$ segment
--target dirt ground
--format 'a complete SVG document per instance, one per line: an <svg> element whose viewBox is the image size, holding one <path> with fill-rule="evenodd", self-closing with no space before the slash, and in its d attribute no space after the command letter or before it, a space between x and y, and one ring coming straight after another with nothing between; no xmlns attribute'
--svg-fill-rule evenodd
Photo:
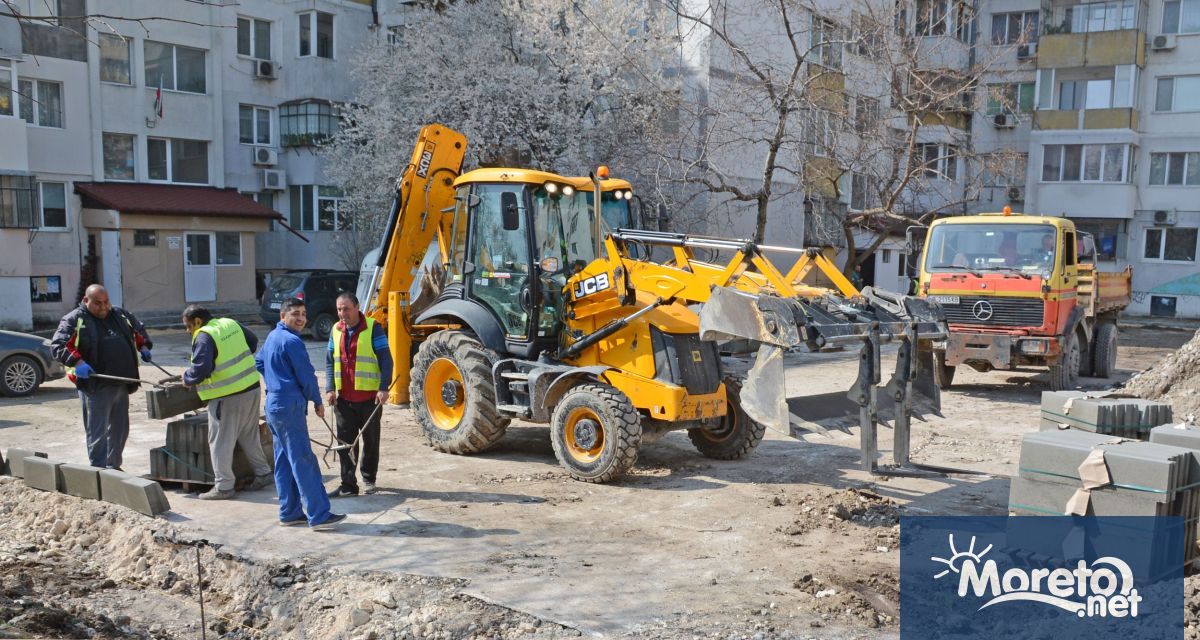
<svg viewBox="0 0 1200 640"><path fill-rule="evenodd" d="M515 424L493 451L468 458L429 450L407 410L385 411L379 494L334 501L350 518L332 534L277 527L273 490L243 493L231 502L201 502L192 494L168 491L172 513L150 520L119 508L31 491L18 482L0 481L0 621L0 638L22 629L63 637L85 635L84 626L100 637L196 637L200 629L194 541L202 539L210 629L230 637L558 638L579 635L651 638L885 638L898 636L898 517L907 514L1003 514L1022 435L1037 429L1037 409L1046 374L958 372L955 388L943 394L943 414L913 427L912 454L915 461L977 472L937 478L877 477L860 471L857 429L796 437L771 431L752 457L731 463L702 459L680 432L645 446L632 475L608 486L571 481L557 465L544 427ZM77 396L67 381L56 381L25 400L0 399L0 447L37 448L63 461L86 462ZM846 389L858 364L855 353L789 355L786 383L793 406L805 407L804 397ZM1083 380L1089 388L1106 388L1157 362L1191 338L1193 332L1123 325L1117 378ZM133 398L125 470L148 473L148 449L164 444L164 423L145 418L144 399ZM183 370L189 348L183 331L155 332L156 359L172 372ZM891 430L878 436L883 462L891 458ZM324 425L310 415L312 437L328 439ZM323 363L323 344L308 343L314 363ZM324 470L329 487L335 485L336 464ZM1196 585L1189 582L1189 602L1196 603Z"/></svg>

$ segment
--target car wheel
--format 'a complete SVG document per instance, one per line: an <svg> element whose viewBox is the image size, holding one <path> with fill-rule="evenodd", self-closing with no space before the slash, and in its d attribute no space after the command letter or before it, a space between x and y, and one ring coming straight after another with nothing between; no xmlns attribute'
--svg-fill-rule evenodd
<svg viewBox="0 0 1200 640"><path fill-rule="evenodd" d="M313 323L312 332L314 337L320 341L325 341L329 339L333 327L336 322L336 318L332 315L327 313L322 313L317 315Z"/></svg>
<svg viewBox="0 0 1200 640"><path fill-rule="evenodd" d="M40 365L32 358L22 355L15 355L0 363L0 390L5 395L15 397L29 396L40 385L43 379L43 373Z"/></svg>

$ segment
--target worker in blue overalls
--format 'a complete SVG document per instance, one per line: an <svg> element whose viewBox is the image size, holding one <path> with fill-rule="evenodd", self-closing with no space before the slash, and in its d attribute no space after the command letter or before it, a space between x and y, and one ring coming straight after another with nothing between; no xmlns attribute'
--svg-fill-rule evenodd
<svg viewBox="0 0 1200 640"><path fill-rule="evenodd" d="M280 321L268 335L255 358L256 367L265 382L267 420L274 439L275 481L280 502L280 525L289 526L307 523L313 530L329 530L345 519L345 515L332 513L316 458L311 449L306 419L308 402L312 402L316 414L323 418L325 413L314 370L299 333L305 326L307 319L305 304L300 298L290 298L281 304Z"/></svg>

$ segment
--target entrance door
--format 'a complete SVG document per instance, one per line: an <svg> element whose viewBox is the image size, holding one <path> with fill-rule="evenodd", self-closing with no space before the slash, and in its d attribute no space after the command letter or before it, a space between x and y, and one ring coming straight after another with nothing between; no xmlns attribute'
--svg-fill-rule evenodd
<svg viewBox="0 0 1200 640"><path fill-rule="evenodd" d="M474 271L469 276L469 292L472 297L490 309L499 320L508 338L518 341L529 340L531 293L528 287L530 255L522 186L518 185L486 185L476 186L474 195L479 198L472 214L469 260L473 263ZM503 227L501 195L506 192L514 193L520 208L519 228L507 230Z"/></svg>
<svg viewBox="0 0 1200 640"><path fill-rule="evenodd" d="M185 233L185 264L184 268L185 290L185 301L190 302L216 301L216 272L214 256L215 242L215 233Z"/></svg>
<svg viewBox="0 0 1200 640"><path fill-rule="evenodd" d="M101 281L108 293L110 302L113 306L123 306L123 300L121 251L119 244L119 231L113 230L102 230L100 234L100 259L102 275Z"/></svg>

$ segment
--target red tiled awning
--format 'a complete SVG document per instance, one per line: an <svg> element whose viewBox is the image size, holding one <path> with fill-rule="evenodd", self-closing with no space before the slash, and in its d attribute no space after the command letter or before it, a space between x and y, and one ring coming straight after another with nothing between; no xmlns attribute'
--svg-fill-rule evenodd
<svg viewBox="0 0 1200 640"><path fill-rule="evenodd" d="M283 216L271 209L234 190L211 187L132 183L94 183L75 183L75 192L81 195L84 208L112 209L124 213L138 213L155 215L229 217L284 220Z"/></svg>

